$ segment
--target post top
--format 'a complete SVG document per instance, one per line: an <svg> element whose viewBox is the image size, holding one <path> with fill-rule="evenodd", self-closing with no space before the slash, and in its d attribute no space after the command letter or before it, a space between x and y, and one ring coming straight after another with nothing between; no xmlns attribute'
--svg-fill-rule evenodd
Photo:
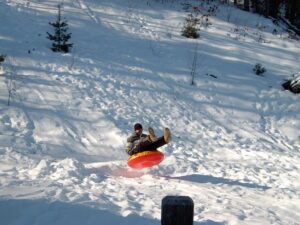
<svg viewBox="0 0 300 225"><path fill-rule="evenodd" d="M192 199L188 196L167 196L162 199L162 204L165 205L194 205L194 203Z"/></svg>

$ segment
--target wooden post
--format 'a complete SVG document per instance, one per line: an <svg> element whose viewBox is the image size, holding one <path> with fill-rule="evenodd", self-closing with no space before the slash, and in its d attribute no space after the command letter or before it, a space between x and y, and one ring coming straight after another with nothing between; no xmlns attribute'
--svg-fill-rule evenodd
<svg viewBox="0 0 300 225"><path fill-rule="evenodd" d="M167 196L163 198L162 202L161 221L161 225L193 225L194 207L194 203L192 199L190 197L186 196Z"/></svg>

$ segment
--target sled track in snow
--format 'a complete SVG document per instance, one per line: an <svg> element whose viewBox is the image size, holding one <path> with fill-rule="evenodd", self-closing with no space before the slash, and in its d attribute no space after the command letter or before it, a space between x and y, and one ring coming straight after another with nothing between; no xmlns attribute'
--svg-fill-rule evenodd
<svg viewBox="0 0 300 225"><path fill-rule="evenodd" d="M92 9L85 3L81 0L76 0L81 10L85 12L95 23L100 24L100 20L99 19L94 13Z"/></svg>

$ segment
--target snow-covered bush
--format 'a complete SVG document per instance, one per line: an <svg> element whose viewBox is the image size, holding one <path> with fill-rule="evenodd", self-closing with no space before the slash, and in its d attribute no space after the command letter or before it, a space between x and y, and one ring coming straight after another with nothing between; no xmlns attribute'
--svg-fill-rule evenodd
<svg viewBox="0 0 300 225"><path fill-rule="evenodd" d="M287 81L282 84L283 88L287 90L289 90L294 93L297 94L299 94L300 92L300 73L296 74L295 74L293 79Z"/></svg>
<svg viewBox="0 0 300 225"><path fill-rule="evenodd" d="M262 76L266 71L266 69L259 63L258 63L254 66L253 71L254 71L256 75Z"/></svg>
<svg viewBox="0 0 300 225"><path fill-rule="evenodd" d="M184 27L182 31L182 35L188 38L191 38L196 39L200 36L198 32L199 29L197 27L199 23L199 19L191 13L190 13L186 19L185 18L185 23Z"/></svg>
<svg viewBox="0 0 300 225"><path fill-rule="evenodd" d="M61 9L59 4L58 9L58 17L56 22L52 23L50 22L49 24L53 26L55 30L55 32L53 35L48 32L47 31L48 36L47 38L52 41L53 41L51 49L55 52L63 52L68 53L73 45L74 44L68 43L68 42L71 37L71 33L67 33L68 27L67 21L66 20L62 21L61 18Z"/></svg>
<svg viewBox="0 0 300 225"><path fill-rule="evenodd" d="M245 25L244 27L242 26L236 25L236 27L229 30L231 31L226 35L238 41L244 41L247 35L248 35L249 30Z"/></svg>
<svg viewBox="0 0 300 225"><path fill-rule="evenodd" d="M207 28L212 25L212 24L209 18L209 15L203 15L202 17L201 15L201 20L200 21L201 27Z"/></svg>
<svg viewBox="0 0 300 225"><path fill-rule="evenodd" d="M5 60L6 55L0 54L0 75L4 73L4 71L1 65Z"/></svg>

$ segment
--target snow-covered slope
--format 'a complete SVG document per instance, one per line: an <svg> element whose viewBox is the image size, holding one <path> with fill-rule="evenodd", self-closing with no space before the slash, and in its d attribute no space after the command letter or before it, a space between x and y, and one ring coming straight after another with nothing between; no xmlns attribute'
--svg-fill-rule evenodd
<svg viewBox="0 0 300 225"><path fill-rule="evenodd" d="M0 209L1 224L9 225L16 224L107 224L160 224L161 199L167 195L188 195L195 201L195 225L248 224L274 224L297 225L300 220L300 172L299 165L300 134L299 97L281 89L281 82L300 70L300 43L288 38L288 34L265 18L216 3L200 5L201 14L207 12L210 6L217 4L219 8L215 16L210 17L212 25L207 28L202 27L199 40L186 39L180 35L184 20L191 8L179 3L162 3L158 1L130 0L63 0L63 15L68 21L74 47L69 54L52 53L49 48L51 43L46 37L46 32L52 32L52 27L48 23L56 20L58 0L5 0L0 2L0 54L7 54L0 77ZM164 126L172 130L172 142L162 149L166 157L160 165L147 170L137 171L127 168L124 148L126 137L131 133L134 122L141 122L145 128L151 125L160 136ZM196 48L198 52L195 85L191 85L191 70ZM256 76L251 69L259 62L268 70L263 76ZM12 98L8 107L8 88L12 86ZM190 4L199 6L199 0ZM271 34L275 28L279 34Z"/></svg>

